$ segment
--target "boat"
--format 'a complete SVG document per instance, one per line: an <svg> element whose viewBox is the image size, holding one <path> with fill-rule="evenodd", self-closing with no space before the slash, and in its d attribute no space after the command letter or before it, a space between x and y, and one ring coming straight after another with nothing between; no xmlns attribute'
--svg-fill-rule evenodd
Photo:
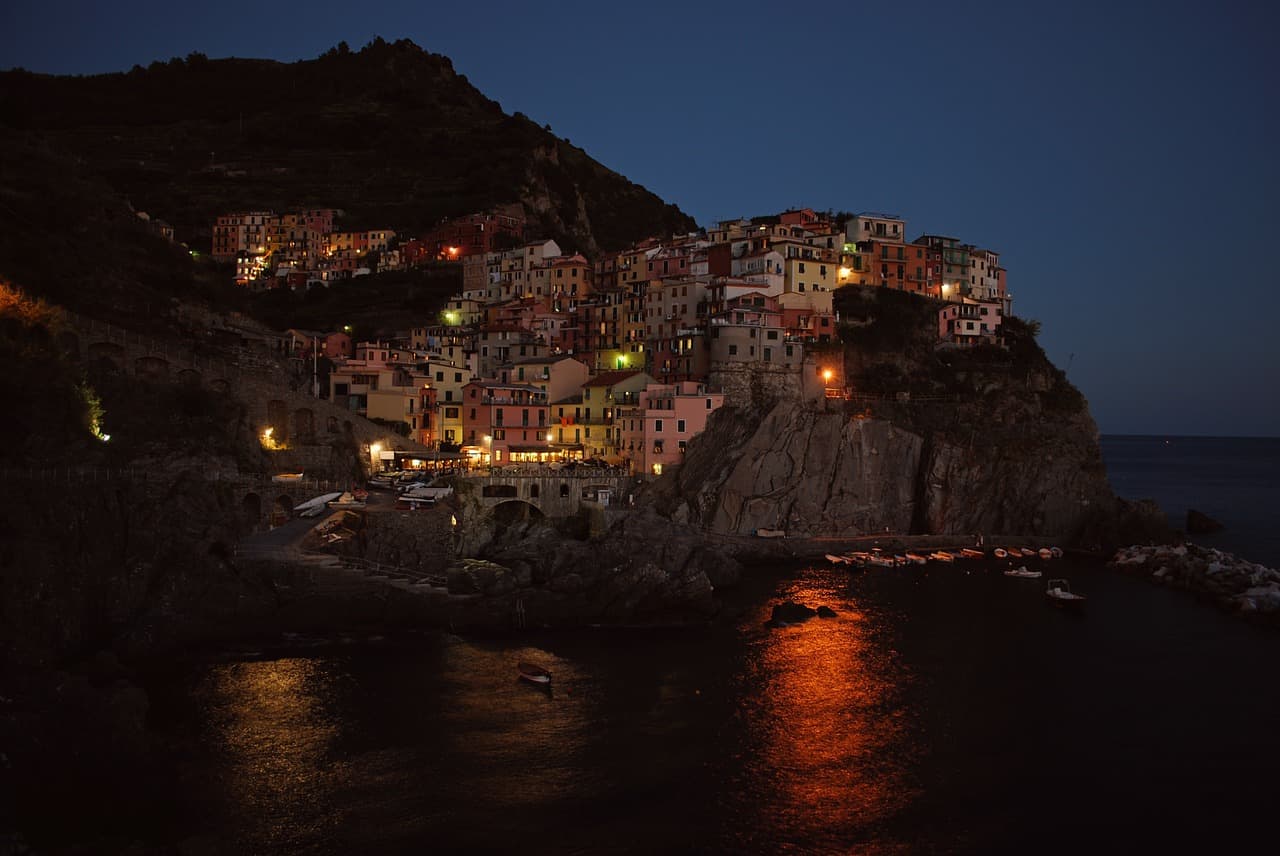
<svg viewBox="0 0 1280 856"><path fill-rule="evenodd" d="M517 666L518 675L520 679L539 685L546 686L550 684L552 675L551 672L535 664L524 662L519 662Z"/></svg>
<svg viewBox="0 0 1280 856"><path fill-rule="evenodd" d="M1024 565L1017 568L1013 568L1003 571L1004 575L1009 577L1031 579L1037 579L1042 576L1042 572L1030 570Z"/></svg>
<svg viewBox="0 0 1280 856"><path fill-rule="evenodd" d="M341 492L323 494L294 507L293 512L300 517L315 517L327 510L327 503L342 496Z"/></svg>
<svg viewBox="0 0 1280 856"><path fill-rule="evenodd" d="M352 492L343 492L338 498L329 501L326 505L330 508L361 508L365 506L365 501L362 499L357 499Z"/></svg>
<svg viewBox="0 0 1280 856"><path fill-rule="evenodd" d="M947 563L951 563L955 561L955 556L948 552L944 551L936 551L928 555L931 560Z"/></svg>
<svg viewBox="0 0 1280 856"><path fill-rule="evenodd" d="M781 538L786 536L785 530L759 528L754 531L755 537L764 538Z"/></svg>
<svg viewBox="0 0 1280 856"><path fill-rule="evenodd" d="M1046 596L1052 602L1058 605L1071 606L1080 606L1087 600L1086 596L1071 592L1068 581L1064 579L1050 579L1047 584Z"/></svg>
<svg viewBox="0 0 1280 856"><path fill-rule="evenodd" d="M868 564L883 567L894 567L894 559L890 556L875 553L867 557L866 562Z"/></svg>
<svg viewBox="0 0 1280 856"><path fill-rule="evenodd" d="M905 554L905 558L909 561L915 564L920 565L926 564L928 560L926 556L910 552Z"/></svg>
<svg viewBox="0 0 1280 856"><path fill-rule="evenodd" d="M833 565L844 565L851 564L853 560L849 557L831 554L825 554L825 558Z"/></svg>
<svg viewBox="0 0 1280 856"><path fill-rule="evenodd" d="M1011 547L1006 549L1009 557L1014 558L1029 557L1032 552L1015 547Z"/></svg>
<svg viewBox="0 0 1280 856"><path fill-rule="evenodd" d="M962 548L960 553L963 558L983 558L985 554L982 551L971 548Z"/></svg>
<svg viewBox="0 0 1280 856"><path fill-rule="evenodd" d="M1052 556L1052 551L1048 548L1040 548L1037 552L1038 557L1043 560L1049 560Z"/></svg>
<svg viewBox="0 0 1280 856"><path fill-rule="evenodd" d="M1001 559L1007 558L1009 556L1009 552L1004 548L998 547L994 549L993 554L996 558Z"/></svg>
<svg viewBox="0 0 1280 856"><path fill-rule="evenodd" d="M281 473L273 475L271 481L277 483L285 483L298 482L302 480L305 473L299 472L297 473Z"/></svg>
<svg viewBox="0 0 1280 856"><path fill-rule="evenodd" d="M895 554L893 558L895 566L903 566L909 564L910 560L903 554Z"/></svg>
<svg viewBox="0 0 1280 856"><path fill-rule="evenodd" d="M1055 546L1050 548L1049 547L1052 558L1063 558L1063 552L1061 548Z"/></svg>

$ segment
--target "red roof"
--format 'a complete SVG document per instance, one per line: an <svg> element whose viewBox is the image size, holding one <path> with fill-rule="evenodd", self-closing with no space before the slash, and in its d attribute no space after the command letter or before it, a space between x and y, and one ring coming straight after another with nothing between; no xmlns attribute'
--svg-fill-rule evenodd
<svg viewBox="0 0 1280 856"><path fill-rule="evenodd" d="M617 370L615 371L605 372L587 380L583 385L592 387L605 386L613 386L623 381L642 374L640 370Z"/></svg>

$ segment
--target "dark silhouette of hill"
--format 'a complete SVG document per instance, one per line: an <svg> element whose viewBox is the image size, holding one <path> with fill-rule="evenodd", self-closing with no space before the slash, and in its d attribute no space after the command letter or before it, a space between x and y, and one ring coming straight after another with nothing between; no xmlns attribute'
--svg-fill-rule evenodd
<svg viewBox="0 0 1280 856"><path fill-rule="evenodd" d="M523 203L535 230L589 254L622 247L642 237L691 230L695 223L677 208L599 164L582 151L518 113L511 117L454 71L449 58L425 51L406 39L392 43L377 39L358 52L341 45L316 59L292 63L239 59L211 60L199 54L122 73L79 77L42 75L19 70L0 73L0 126L79 158L87 179L100 179L140 209L175 225L178 239L197 249L209 246L211 219L224 211L329 206L346 210L345 228L389 227L408 234L427 229L443 218L515 202Z"/></svg>

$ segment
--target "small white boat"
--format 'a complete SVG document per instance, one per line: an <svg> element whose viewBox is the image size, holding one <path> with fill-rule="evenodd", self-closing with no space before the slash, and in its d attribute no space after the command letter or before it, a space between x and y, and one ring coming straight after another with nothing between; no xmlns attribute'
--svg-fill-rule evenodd
<svg viewBox="0 0 1280 856"><path fill-rule="evenodd" d="M1048 548L1040 548L1037 552L1038 557L1043 560L1047 560L1052 558L1052 551Z"/></svg>
<svg viewBox="0 0 1280 856"><path fill-rule="evenodd" d="M909 561L920 566L926 564L928 560L927 557L916 553L909 552L905 554L905 558Z"/></svg>
<svg viewBox="0 0 1280 856"><path fill-rule="evenodd" d="M1047 584L1046 596L1053 603L1066 606L1080 606L1087 600L1086 596L1071 592L1068 581L1064 579L1050 579Z"/></svg>
<svg viewBox="0 0 1280 856"><path fill-rule="evenodd" d="M780 538L785 537L786 534L784 530L760 528L755 530L755 536L761 538Z"/></svg>
<svg viewBox="0 0 1280 856"><path fill-rule="evenodd" d="M1009 569L1003 572L1005 576L1017 578L1036 579L1042 577L1042 572L1029 570L1025 565L1017 568Z"/></svg>
<svg viewBox="0 0 1280 856"><path fill-rule="evenodd" d="M333 508L361 508L365 507L365 501L356 497L350 492L343 492L337 499L331 500L327 503L328 507Z"/></svg>
<svg viewBox="0 0 1280 856"><path fill-rule="evenodd" d="M825 558L833 565L844 565L851 564L853 560L849 557L831 554L825 554Z"/></svg>
<svg viewBox="0 0 1280 856"><path fill-rule="evenodd" d="M894 567L895 563L893 557L880 554L872 554L865 560L867 564L882 567Z"/></svg>
<svg viewBox="0 0 1280 856"><path fill-rule="evenodd" d="M297 473L281 473L272 476L272 482L281 483L299 482L304 478L304 473L301 472Z"/></svg>
<svg viewBox="0 0 1280 856"><path fill-rule="evenodd" d="M535 664L524 662L517 663L517 669L519 678L528 682L545 686L550 684L551 680L551 672Z"/></svg>
<svg viewBox="0 0 1280 856"><path fill-rule="evenodd" d="M962 548L960 552L961 557L973 559L974 558L983 558L985 554L982 551L970 548Z"/></svg>
<svg viewBox="0 0 1280 856"><path fill-rule="evenodd" d="M996 558L1001 559L1007 558L1009 556L1009 552L1004 548L998 547L994 549L993 554Z"/></svg>
<svg viewBox="0 0 1280 856"><path fill-rule="evenodd" d="M328 502L335 500L342 496L342 492L335 492L318 496L295 507L293 510L296 515L300 517L314 517L326 511Z"/></svg>
<svg viewBox="0 0 1280 856"><path fill-rule="evenodd" d="M953 563L955 560L955 556L948 552L944 551L936 551L928 555L931 560L947 563Z"/></svg>

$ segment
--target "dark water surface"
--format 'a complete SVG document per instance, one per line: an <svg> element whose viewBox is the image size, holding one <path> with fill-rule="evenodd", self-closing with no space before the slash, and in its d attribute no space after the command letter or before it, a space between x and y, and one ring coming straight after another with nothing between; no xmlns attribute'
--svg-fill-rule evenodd
<svg viewBox="0 0 1280 856"><path fill-rule="evenodd" d="M1273 773L1280 761L1279 685L1273 678L1280 637L1166 590L1067 560L1047 565L1091 598L1081 615L1045 603L1042 582L1004 578L994 564L848 573L823 567L779 569L795 575L758 579L735 595L737 616L711 628L690 631L557 633L504 641L426 638L325 648L311 654L208 663L152 688L156 725L189 750L184 773L203 833L238 853L527 852L1040 852L1228 846L1248 841L1271 814ZM770 631L762 625L779 597L834 607L840 617ZM554 671L554 690L546 692L516 680L519 660L535 660Z"/></svg>
<svg viewBox="0 0 1280 856"><path fill-rule="evenodd" d="M1101 445L1111 485L1117 494L1129 499L1154 498L1169 517L1172 527L1184 529L1187 509L1197 509L1225 525L1220 532L1192 536L1197 543L1233 552L1247 559L1280 568L1280 438L1239 438L1132 436L1103 435Z"/></svg>
<svg viewBox="0 0 1280 856"><path fill-rule="evenodd" d="M1141 580L1066 558L1042 565L1090 597L1081 613L1062 612L1044 601L1044 581L1007 579L993 563L857 572L800 565L763 569L730 595L725 616L708 628L682 631L537 633L503 640L435 636L290 646L272 653L181 664L151 680L152 720L181 769L175 796L185 826L213 852L337 854L451 852L620 853L1057 852L1237 851L1271 832L1276 772L1280 767L1280 635ZM1107 437L1103 446L1113 485L1122 496L1156 498L1179 526L1191 506L1228 524L1210 543L1262 562L1280 563L1280 527L1273 526L1280 482L1280 441ZM763 627L772 606L784 598L833 607L839 617L775 630ZM520 660L536 661L555 672L550 693L517 681Z"/></svg>

